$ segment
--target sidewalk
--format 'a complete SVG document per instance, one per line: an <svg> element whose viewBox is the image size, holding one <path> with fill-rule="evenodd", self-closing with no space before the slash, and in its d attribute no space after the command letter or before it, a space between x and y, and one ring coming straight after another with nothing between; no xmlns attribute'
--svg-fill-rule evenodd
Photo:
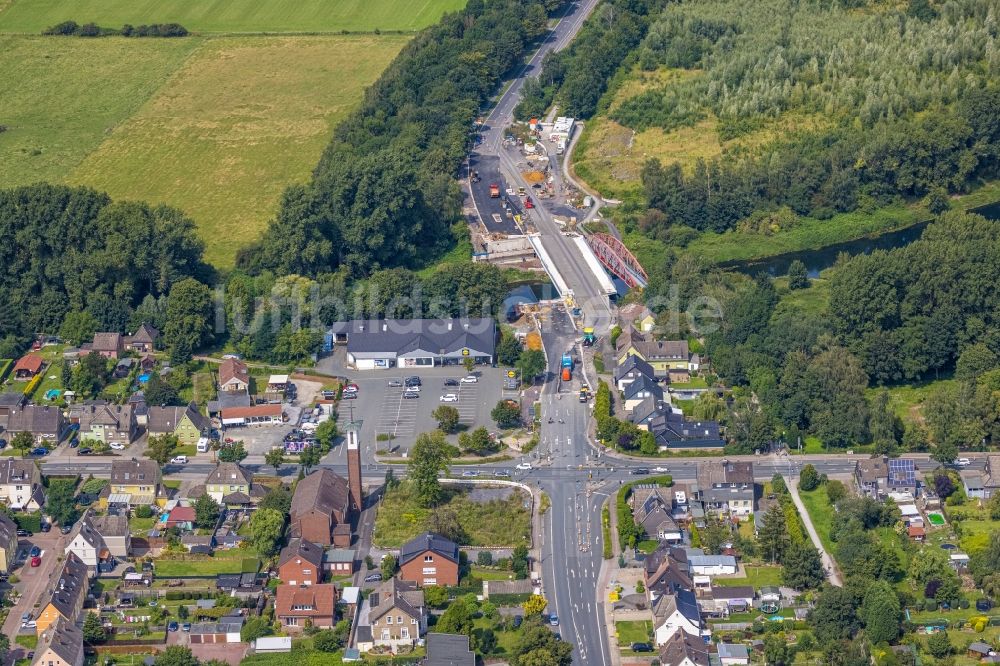
<svg viewBox="0 0 1000 666"><path fill-rule="evenodd" d="M812 542L820 553L828 577L831 584L838 587L843 587L843 583L836 563L830 554L825 551L821 541L813 525L811 518L798 493L797 482L789 475L784 475L786 486L801 517Z"/></svg>

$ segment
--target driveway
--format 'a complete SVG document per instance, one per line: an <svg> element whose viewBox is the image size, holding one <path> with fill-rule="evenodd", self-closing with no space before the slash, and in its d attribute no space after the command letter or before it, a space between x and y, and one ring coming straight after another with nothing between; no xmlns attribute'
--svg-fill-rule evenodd
<svg viewBox="0 0 1000 666"><path fill-rule="evenodd" d="M825 551L822 543L813 525L811 518L798 493L797 480L789 475L784 475L786 486L801 517L812 542L819 552L830 583L835 586L842 587L843 583L836 563L830 554Z"/></svg>
<svg viewBox="0 0 1000 666"><path fill-rule="evenodd" d="M64 552L66 537L56 530L45 533L37 533L31 537L18 539L18 554L29 551L32 546L37 546L42 549L42 559L40 567L32 568L26 563L14 572L20 580L13 586L21 595L18 601L11 610L2 628L3 634L11 638L11 653L14 659L24 658L26 650L22 647L15 644L13 638L20 632L21 616L24 612L36 613L34 606L45 590L57 563L57 557ZM33 634L35 630L29 630Z"/></svg>

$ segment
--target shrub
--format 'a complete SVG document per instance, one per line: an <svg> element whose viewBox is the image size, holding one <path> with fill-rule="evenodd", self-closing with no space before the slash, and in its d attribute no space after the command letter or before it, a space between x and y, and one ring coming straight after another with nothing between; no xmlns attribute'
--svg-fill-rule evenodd
<svg viewBox="0 0 1000 666"><path fill-rule="evenodd" d="M136 508L135 513L136 517L142 519L147 519L152 517L152 510L150 506L146 505L141 505Z"/></svg>
<svg viewBox="0 0 1000 666"><path fill-rule="evenodd" d="M491 566L493 563L493 557L491 552L483 550L478 553L477 558L477 563L482 566Z"/></svg>

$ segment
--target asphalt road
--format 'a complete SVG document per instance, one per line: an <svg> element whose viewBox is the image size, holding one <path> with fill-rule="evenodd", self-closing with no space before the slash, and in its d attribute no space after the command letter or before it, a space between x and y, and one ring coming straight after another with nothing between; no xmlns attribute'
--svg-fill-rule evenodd
<svg viewBox="0 0 1000 666"><path fill-rule="evenodd" d="M526 79L540 75L542 61L547 53L564 48L576 35L585 20L597 5L599 0L580 0L569 6L567 12L523 69L497 101L481 128L480 141L469 160L469 173L478 172L481 180L477 184L468 179L467 186L479 217L490 230L502 231L511 225L497 199L489 198L489 184L496 181L504 189L522 187L531 192L530 184L521 178L514 154L502 146L505 128L513 121L513 112L520 98L520 91ZM575 244L562 235L549 210L541 205L530 211L520 211L520 201L511 201L517 213L523 212L531 217L539 231L541 241L584 313L586 324L595 327L600 332L609 329L611 316L607 295L603 293Z"/></svg>

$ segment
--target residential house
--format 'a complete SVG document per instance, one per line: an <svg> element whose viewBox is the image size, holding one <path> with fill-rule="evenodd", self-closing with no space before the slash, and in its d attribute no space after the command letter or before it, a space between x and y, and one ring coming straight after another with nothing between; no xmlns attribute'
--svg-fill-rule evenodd
<svg viewBox="0 0 1000 666"><path fill-rule="evenodd" d="M114 332L98 332L94 334L92 343L84 344L81 348L82 351L88 353L96 353L106 358L113 359L118 359L122 354L124 350L124 344L123 337L120 333Z"/></svg>
<svg viewBox="0 0 1000 666"><path fill-rule="evenodd" d="M907 529L907 535L910 540L917 543L923 542L926 536L926 531L924 527L917 525L910 525Z"/></svg>
<svg viewBox="0 0 1000 666"><path fill-rule="evenodd" d="M646 556L643 563L644 567L644 584L651 601L655 601L659 597L663 595L671 595L680 590L689 590L693 588L693 582L688 572L688 565L685 557L682 561L683 552L672 548L667 545L661 544L654 552Z"/></svg>
<svg viewBox="0 0 1000 666"><path fill-rule="evenodd" d="M659 651L659 663L663 666L710 666L710 658L709 647L702 639L692 636L682 630L671 635L669 639L662 644Z"/></svg>
<svg viewBox="0 0 1000 666"><path fill-rule="evenodd" d="M128 336L123 339L123 346L127 350L143 354L150 354L155 352L155 346L160 334L158 330L144 322L132 336Z"/></svg>
<svg viewBox="0 0 1000 666"><path fill-rule="evenodd" d="M324 550L318 546L306 540L299 538L292 538L280 553L278 565L278 576L280 580L289 585L297 585L302 586L319 584L322 578L322 571Z"/></svg>
<svg viewBox="0 0 1000 666"><path fill-rule="evenodd" d="M194 529L196 518L196 511L194 507L185 505L175 504L170 510L163 524L165 528L175 527L183 531L190 531Z"/></svg>
<svg viewBox="0 0 1000 666"><path fill-rule="evenodd" d="M40 635L36 646L32 666L82 666L84 662L84 645L82 629L72 622L60 618Z"/></svg>
<svg viewBox="0 0 1000 666"><path fill-rule="evenodd" d="M109 505L120 505L128 507L143 505L152 505L161 494L161 471L159 466L155 461L132 458L130 459L113 459L107 501Z"/></svg>
<svg viewBox="0 0 1000 666"><path fill-rule="evenodd" d="M336 587L332 584L320 584L303 587L283 583L276 589L275 616L285 631L291 632L304 629L308 620L314 628L332 628L335 623L335 613L337 594Z"/></svg>
<svg viewBox="0 0 1000 666"><path fill-rule="evenodd" d="M750 660L748 648L744 645L740 644L726 643L722 642L717 645L717 651L720 662L722 666L749 666Z"/></svg>
<svg viewBox="0 0 1000 666"><path fill-rule="evenodd" d="M654 394L642 399L639 403L632 407L631 411L628 415L628 420L640 429L649 431L652 422L663 415L665 411L669 411L671 407L663 401L657 399Z"/></svg>
<svg viewBox="0 0 1000 666"><path fill-rule="evenodd" d="M138 426L133 404L117 405L112 405L106 404L86 404L76 405L71 408L69 414L70 423L79 423L79 438L95 440L109 444L117 444L130 445L136 437Z"/></svg>
<svg viewBox="0 0 1000 666"><path fill-rule="evenodd" d="M122 379L129 376L135 366L137 365L135 359L131 357L125 357L118 360L112 374L113 378L118 379Z"/></svg>
<svg viewBox="0 0 1000 666"><path fill-rule="evenodd" d="M248 393L250 385L250 376L248 366L240 360L230 358L224 360L219 367L218 380L218 388L220 392L237 392Z"/></svg>
<svg viewBox="0 0 1000 666"><path fill-rule="evenodd" d="M671 506L671 499L662 497L660 488L635 488L629 498L636 524L642 527L647 538L671 544L676 544L681 542L683 538L682 532L672 515Z"/></svg>
<svg viewBox="0 0 1000 666"><path fill-rule="evenodd" d="M655 378L655 372L652 366L637 355L632 354L627 356L621 364L617 366L614 372L614 381L616 386L619 391L624 391L626 386L641 377Z"/></svg>
<svg viewBox="0 0 1000 666"><path fill-rule="evenodd" d="M208 401L206 408L209 417L220 418L224 410L250 408L253 403L249 393L238 391L224 391L220 390L217 395L216 399ZM275 406L280 408L280 404Z"/></svg>
<svg viewBox="0 0 1000 666"><path fill-rule="evenodd" d="M717 617L727 617L732 613L740 613L753 609L754 589L750 586L735 586L731 587L711 586L709 592L698 598L699 606L704 613Z"/></svg>
<svg viewBox="0 0 1000 666"><path fill-rule="evenodd" d="M118 560L131 556L131 535L127 515L116 515L90 516L90 522L92 527L102 538L111 555Z"/></svg>
<svg viewBox="0 0 1000 666"><path fill-rule="evenodd" d="M733 462L725 460L719 462L707 462L698 464L696 499L703 502L707 513L724 516L747 517L753 513L756 490L752 462Z"/></svg>
<svg viewBox="0 0 1000 666"><path fill-rule="evenodd" d="M96 573L102 565L112 563L114 559L101 534L95 530L90 520L90 510L85 514L74 526L68 537L67 552L72 553L92 571Z"/></svg>
<svg viewBox="0 0 1000 666"><path fill-rule="evenodd" d="M40 611L36 620L36 635L40 636L61 618L74 625L80 618L80 614L87 595L90 581L87 566L74 553L68 553L51 577L48 589L44 592L39 604Z"/></svg>
<svg viewBox="0 0 1000 666"><path fill-rule="evenodd" d="M198 441L211 430L211 421L205 416L201 414L196 404L192 402L185 407L167 406L149 406L147 417L147 432L151 435L157 435L172 434L176 435L180 445L185 446L196 445Z"/></svg>
<svg viewBox="0 0 1000 666"><path fill-rule="evenodd" d="M17 530L17 525L5 514L0 513L0 573L6 574L10 572L16 561L16 555L18 539L16 534Z"/></svg>
<svg viewBox="0 0 1000 666"><path fill-rule="evenodd" d="M623 323L631 326L642 332L651 332L655 326L656 322L654 314L644 305L640 303L634 303L621 307L618 311L619 320Z"/></svg>
<svg viewBox="0 0 1000 666"><path fill-rule="evenodd" d="M638 378L626 385L622 393L623 399L623 408L627 414L631 413L636 406L645 399L652 399L659 403L663 402L664 395L663 390L654 379L641 374Z"/></svg>
<svg viewBox="0 0 1000 666"><path fill-rule="evenodd" d="M349 546L349 542L336 544L333 540L333 531L337 525L349 523L350 494L347 481L330 470L322 469L313 472L297 483L290 510L291 537L300 537L320 546L336 545Z"/></svg>
<svg viewBox="0 0 1000 666"><path fill-rule="evenodd" d="M704 575L708 576L719 575L729 575L737 573L738 569L736 558L730 555L693 555L688 558L690 566L690 572L695 575Z"/></svg>
<svg viewBox="0 0 1000 666"><path fill-rule="evenodd" d="M20 391L14 392L6 392L0 393L0 425L5 425L7 419L12 411L21 409L27 402L27 397Z"/></svg>
<svg viewBox="0 0 1000 666"><path fill-rule="evenodd" d="M654 629L655 641L657 645L663 645L676 633L686 633L700 640L705 630L695 595L691 590L678 590L673 594L660 595L653 603Z"/></svg>
<svg viewBox="0 0 1000 666"><path fill-rule="evenodd" d="M35 354L28 354L19 358L14 366L13 371L14 379L24 381L32 379L41 372L44 364L43 358L39 355Z"/></svg>
<svg viewBox="0 0 1000 666"><path fill-rule="evenodd" d="M63 428L63 417L62 412L58 407L27 404L19 409L12 409L8 415L5 430L5 435L8 440L19 433L24 432L31 434L35 443L40 444L47 441L54 444L58 442Z"/></svg>
<svg viewBox="0 0 1000 666"><path fill-rule="evenodd" d="M357 645L362 652L370 651L375 647L387 647L396 650L401 647L413 647L426 631L428 614L424 601L424 593L413 583L393 578L383 582L370 594L361 611L358 622Z"/></svg>
<svg viewBox="0 0 1000 666"><path fill-rule="evenodd" d="M354 550L338 548L327 548L324 553L323 558L323 569L334 577L347 576L353 574L356 555Z"/></svg>
<svg viewBox="0 0 1000 666"><path fill-rule="evenodd" d="M875 457L857 461L855 468L855 484L861 494L877 499L887 494L888 478L888 470L886 459L881 457Z"/></svg>
<svg viewBox="0 0 1000 666"><path fill-rule="evenodd" d="M641 333L631 326L627 326L616 342L616 365L621 365L629 355L634 355L639 357L650 365L658 377L667 377L671 371L679 371L688 372L691 368L690 362L691 358L688 342L684 340L676 341L666 341L656 340L648 333Z"/></svg>
<svg viewBox="0 0 1000 666"><path fill-rule="evenodd" d="M990 499L1000 488L1000 456L992 455L987 457L986 464L984 471L964 470L960 472L966 495L971 498L984 499Z"/></svg>
<svg viewBox="0 0 1000 666"><path fill-rule="evenodd" d="M895 459L888 459L886 462L888 468L887 487L889 493L908 493L914 498L919 497L919 476L916 469L914 460L908 459L897 458Z"/></svg>
<svg viewBox="0 0 1000 666"><path fill-rule="evenodd" d="M206 492L214 500L221 505L226 506L233 504L239 505L248 503L250 499L253 473L236 463L228 462L218 463L216 468L210 472L206 478L205 485Z"/></svg>
<svg viewBox="0 0 1000 666"><path fill-rule="evenodd" d="M670 408L665 408L647 420L646 429L653 433L658 446L662 450L703 449L720 449L725 446L725 442L721 435L721 429L719 423L714 421L694 421L686 419L681 411Z"/></svg>
<svg viewBox="0 0 1000 666"><path fill-rule="evenodd" d="M422 666L476 666L476 654L470 650L470 640L468 636L460 634L431 633L427 635L426 646L427 655Z"/></svg>
<svg viewBox="0 0 1000 666"><path fill-rule="evenodd" d="M457 544L439 535L428 532L416 537L403 545L399 554L400 579L411 581L423 586L431 585L450 586L458 585L459 575L459 549Z"/></svg>
<svg viewBox="0 0 1000 666"><path fill-rule="evenodd" d="M31 512L40 510L46 501L41 481L41 473L33 460L5 456L0 459L0 500L10 508Z"/></svg>
<svg viewBox="0 0 1000 666"><path fill-rule="evenodd" d="M148 414L149 408L143 391L137 391L128 398L128 403L131 407L136 419L137 425L145 428L148 423Z"/></svg>

